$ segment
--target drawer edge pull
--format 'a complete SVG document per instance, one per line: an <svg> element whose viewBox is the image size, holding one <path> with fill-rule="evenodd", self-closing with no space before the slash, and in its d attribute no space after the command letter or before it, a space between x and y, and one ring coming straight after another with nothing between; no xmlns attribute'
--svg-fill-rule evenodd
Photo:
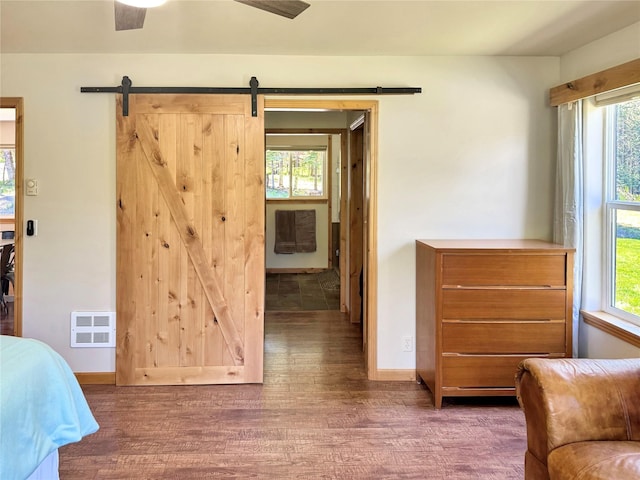
<svg viewBox="0 0 640 480"><path fill-rule="evenodd" d="M528 323L564 323L567 321L564 319L551 319L549 318L541 319L476 319L443 319L441 323L453 323L476 324L485 324L508 323L519 324L517 325Z"/></svg>
<svg viewBox="0 0 640 480"><path fill-rule="evenodd" d="M487 357L514 358L521 357L526 358L530 357L543 358L549 358L554 357L558 353L542 352L532 352L510 353L505 354L500 352L469 352L443 352L443 356L456 357Z"/></svg>
<svg viewBox="0 0 640 480"><path fill-rule="evenodd" d="M506 285L502 284L490 285L474 285L442 285L443 290L451 289L458 290L566 290L566 285Z"/></svg>
<svg viewBox="0 0 640 480"><path fill-rule="evenodd" d="M459 387L461 391L465 391L469 393L476 391L478 392L489 391L496 391L494 392L502 391L506 389L510 389L510 391L515 391L515 387L510 387L507 385L503 386L491 387L477 387L473 386Z"/></svg>

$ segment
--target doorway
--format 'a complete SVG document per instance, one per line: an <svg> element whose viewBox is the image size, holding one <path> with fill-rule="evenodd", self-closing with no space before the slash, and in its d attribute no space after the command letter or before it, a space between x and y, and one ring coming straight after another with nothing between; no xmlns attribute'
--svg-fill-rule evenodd
<svg viewBox="0 0 640 480"><path fill-rule="evenodd" d="M265 310L270 311L307 311L328 310L345 311L340 288L340 271L339 267L340 235L341 165L348 156L344 115L332 115L325 112L313 114L291 111L265 113L266 133L266 164L265 168L266 196L266 301ZM305 220L305 215L311 214L311 222ZM314 227L309 232L310 222ZM326 128L330 124L336 128Z"/></svg>
<svg viewBox="0 0 640 480"><path fill-rule="evenodd" d="M361 289L352 285L350 270L351 243L355 241L352 233L350 212L351 204L350 163L344 160L341 165L340 229L339 236L339 260L341 299L341 310L349 315L349 320L353 323L360 323L360 311L363 311L362 320L363 349L368 379L377 380L377 354L376 350L377 324L376 312L377 264L376 232L377 200L376 180L377 174L377 131L378 101L265 99L265 125L267 129L274 126L269 120L270 112L295 112L301 115L322 112L328 114L342 112L347 120L343 128L348 129L358 118L362 119L355 134L360 136L360 140L363 147L360 157L362 202L360 208L361 217L358 226L362 236L356 240L359 244L363 268L358 273L362 271L363 299L359 299ZM350 145L350 132L342 138L346 148ZM352 307L352 299L362 306L356 312ZM267 244L266 248L273 247Z"/></svg>
<svg viewBox="0 0 640 480"><path fill-rule="evenodd" d="M2 333L17 336L22 336L22 271L23 193L24 149L23 128L24 122L23 99L19 97L0 97L0 146L3 152L2 165L2 184L0 194L0 224L2 248L9 255L1 255L0 258L7 258L11 264L0 268L3 284L1 308Z"/></svg>

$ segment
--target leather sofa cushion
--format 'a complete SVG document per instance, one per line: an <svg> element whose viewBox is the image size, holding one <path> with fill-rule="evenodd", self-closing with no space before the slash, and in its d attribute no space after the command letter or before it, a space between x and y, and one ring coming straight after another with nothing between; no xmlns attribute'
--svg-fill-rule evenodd
<svg viewBox="0 0 640 480"><path fill-rule="evenodd" d="M548 462L549 476L551 480L640 480L640 442L632 441L587 441L564 445L552 451L548 456Z"/></svg>

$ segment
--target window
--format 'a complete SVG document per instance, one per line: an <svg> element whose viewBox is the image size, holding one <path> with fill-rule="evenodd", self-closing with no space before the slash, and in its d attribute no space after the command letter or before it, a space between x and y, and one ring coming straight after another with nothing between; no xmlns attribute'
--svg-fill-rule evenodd
<svg viewBox="0 0 640 480"><path fill-rule="evenodd" d="M605 311L638 323L640 323L640 98L606 107L605 170L605 227L607 231L605 246L606 260Z"/></svg>
<svg viewBox="0 0 640 480"><path fill-rule="evenodd" d="M0 216L13 217L15 209L15 145L0 145Z"/></svg>
<svg viewBox="0 0 640 480"><path fill-rule="evenodd" d="M310 148L306 147L302 149L272 148L266 149L266 199L285 199L326 198L326 185L327 155L326 148Z"/></svg>

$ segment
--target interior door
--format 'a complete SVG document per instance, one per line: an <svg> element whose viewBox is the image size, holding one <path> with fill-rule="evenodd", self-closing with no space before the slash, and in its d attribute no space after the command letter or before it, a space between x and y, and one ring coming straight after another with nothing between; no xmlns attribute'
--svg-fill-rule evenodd
<svg viewBox="0 0 640 480"><path fill-rule="evenodd" d="M247 95L137 95L130 95L128 116L122 116L122 95L117 100L117 302L116 384L122 385L245 383L260 383L263 377L264 299L264 99L258 96L258 116L251 117L251 98Z"/></svg>

